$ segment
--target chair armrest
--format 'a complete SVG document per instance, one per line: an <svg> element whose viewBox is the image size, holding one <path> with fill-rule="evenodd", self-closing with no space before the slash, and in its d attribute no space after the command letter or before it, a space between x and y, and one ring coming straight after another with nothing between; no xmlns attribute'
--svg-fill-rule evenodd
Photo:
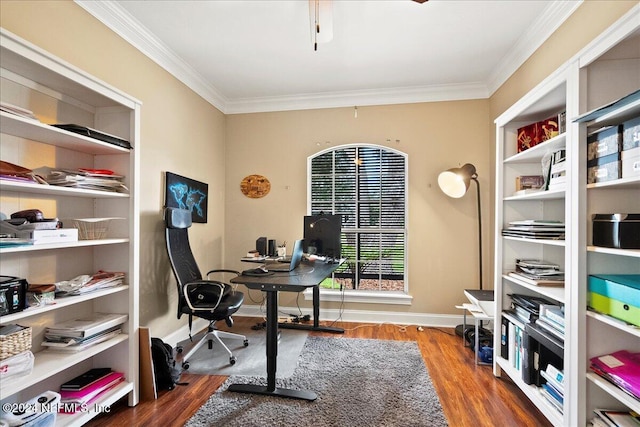
<svg viewBox="0 0 640 427"><path fill-rule="evenodd" d="M209 271L206 276L208 277L210 274L215 273L230 273L234 274L238 276L241 274L239 271L228 269L215 269Z"/></svg>
<svg viewBox="0 0 640 427"><path fill-rule="evenodd" d="M203 280L185 283L182 288L183 296L187 304L192 311L213 311L218 307L222 299L227 293L228 285L219 281Z"/></svg>

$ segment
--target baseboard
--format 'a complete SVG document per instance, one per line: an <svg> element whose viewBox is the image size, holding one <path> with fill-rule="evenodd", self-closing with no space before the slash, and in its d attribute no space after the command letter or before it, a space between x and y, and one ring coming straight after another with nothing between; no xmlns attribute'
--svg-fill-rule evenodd
<svg viewBox="0 0 640 427"><path fill-rule="evenodd" d="M402 325L412 325L430 327L449 327L453 328L457 325L462 323L463 319L463 315L448 315L424 313L405 313L382 311L352 310L324 309L320 309L320 320L329 322L337 320L345 322L379 323L390 323ZM256 305L250 305L244 304L236 314L237 316L265 318L264 307ZM301 308L300 310L296 307L285 307L281 306L278 308L279 314L284 313L299 314L301 310L303 315L312 315L312 309Z"/></svg>

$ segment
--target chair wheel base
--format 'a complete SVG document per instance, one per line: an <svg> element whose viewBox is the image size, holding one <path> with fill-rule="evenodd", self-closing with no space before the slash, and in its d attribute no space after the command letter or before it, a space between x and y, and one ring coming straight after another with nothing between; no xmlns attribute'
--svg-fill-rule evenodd
<svg viewBox="0 0 640 427"><path fill-rule="evenodd" d="M235 356L231 356L229 360L230 365L235 365L235 364L237 360Z"/></svg>

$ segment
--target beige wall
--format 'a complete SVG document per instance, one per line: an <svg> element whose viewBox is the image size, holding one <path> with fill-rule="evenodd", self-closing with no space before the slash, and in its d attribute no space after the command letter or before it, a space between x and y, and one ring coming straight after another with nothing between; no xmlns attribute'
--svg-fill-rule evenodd
<svg viewBox="0 0 640 427"><path fill-rule="evenodd" d="M358 142L386 145L409 154L408 277L413 306L349 305L345 308L420 313L457 313L452 307L462 299L462 289L477 286L476 210L475 193L458 200L446 198L436 186L438 172L468 162L476 164L482 185L485 287L491 287L492 230L494 150L493 119L633 6L638 1L586 1L562 27L489 100L360 107L357 120L349 108L225 116L70 1L0 1L0 6L0 25L143 101L140 146L136 148L141 158L141 324L152 327L152 335L165 336L186 323L175 319L176 295L164 248L161 218L163 171L170 171L209 183L209 224L196 224L192 235L194 252L203 269L222 266L245 267L236 261L261 236L291 241L302 234L302 217L306 212L306 157L328 147ZM238 188L242 177L256 173L268 177L273 187L268 197L255 200L244 197ZM282 305L296 305L290 294L281 300Z"/></svg>
<svg viewBox="0 0 640 427"><path fill-rule="evenodd" d="M214 208L224 204L224 144L225 118L221 113L71 1L1 1L0 3L0 23L2 27L35 44L142 101L141 124L141 145L135 148L141 159L141 254L140 315L141 325L150 327L153 336L165 336L185 324L185 317L179 322L176 317L176 291L165 250L161 210L163 203L163 171L170 171L209 183L210 207L208 224L196 224L197 235L192 244L199 263L213 267L221 266L224 229L224 210Z"/></svg>
<svg viewBox="0 0 640 427"><path fill-rule="evenodd" d="M489 113L487 100L471 101L428 103L358 108L358 117L354 118L354 108L327 109L227 116L227 202L226 206L227 228L226 258L229 264L254 246L257 237L262 236L290 242L303 236L302 223L307 201L307 157L324 149L345 144L362 143L385 145L408 154L408 276L410 293L414 299L412 306L393 306L346 304L344 308L420 313L452 313L462 297L462 289L478 287L477 226L475 187L463 199L449 199L437 187L437 176L441 171L470 162L477 167L480 178L485 219L483 232L488 233L489 167ZM249 174L262 174L271 181L271 192L262 199L250 199L242 195L239 183ZM295 306L295 294L281 294L281 305ZM333 307L329 303L323 302L321 307Z"/></svg>

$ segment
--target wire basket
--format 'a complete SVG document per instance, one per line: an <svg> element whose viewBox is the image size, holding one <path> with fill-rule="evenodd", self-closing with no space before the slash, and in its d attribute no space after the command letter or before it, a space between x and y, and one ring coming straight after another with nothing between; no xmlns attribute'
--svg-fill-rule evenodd
<svg viewBox="0 0 640 427"><path fill-rule="evenodd" d="M78 236L79 240L94 240L106 238L111 220L111 218L89 218L85 219L73 219L73 227L78 229Z"/></svg>
<svg viewBox="0 0 640 427"><path fill-rule="evenodd" d="M0 360L3 360L12 356L16 355L25 351L30 350L32 338L32 327L25 327L25 328L7 335L0 335Z"/></svg>

